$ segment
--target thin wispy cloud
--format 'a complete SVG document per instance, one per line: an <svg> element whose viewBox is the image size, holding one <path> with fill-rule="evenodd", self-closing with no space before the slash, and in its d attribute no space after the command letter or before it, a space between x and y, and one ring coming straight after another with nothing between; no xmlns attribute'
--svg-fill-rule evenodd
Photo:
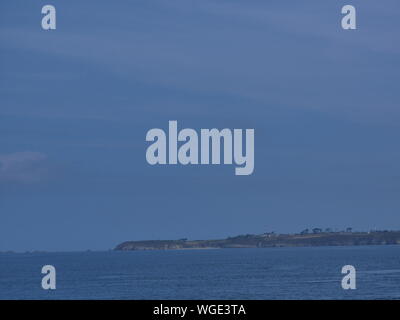
<svg viewBox="0 0 400 320"><path fill-rule="evenodd" d="M252 3L210 0L199 2L192 1L152 2L151 6L140 4L132 6L122 3L128 10L115 9L100 3L97 18L90 16L82 18L88 8L73 11L75 25L69 23L73 16L64 16L64 22L54 34L47 34L38 29L22 27L4 28L0 31L0 41L11 48L28 50L77 65L86 64L103 71L113 77L136 83L202 94L223 94L257 101L262 109L267 105L278 105L288 108L315 109L337 113L354 113L358 119L361 114L371 114L370 118L382 117L382 109L391 114L389 119L397 112L392 98L383 102L370 92L377 87L391 98L397 94L391 86L379 87L378 78L385 74L390 83L396 76L390 64L384 61L398 62L397 56L400 51L397 36L400 26L391 10L378 3L358 3L360 29L351 34L340 29L340 4L328 4L311 1L306 5L281 5L277 3L256 2ZM341 94L344 90L350 93L350 99L342 101ZM114 23L98 24L101 17ZM69 106L76 115L82 108ZM378 54L381 62L370 63ZM399 5L393 1L389 1L391 9ZM357 97L362 94L366 97L363 101ZM81 22L86 28L78 28ZM106 11L101 10L102 6L107 7Z"/></svg>
<svg viewBox="0 0 400 320"><path fill-rule="evenodd" d="M45 164L47 157L45 154L38 152L31 152L27 151L25 152L20 152L5 154L0 154L0 183L23 183L23 184L40 182L48 176L48 169Z"/></svg>

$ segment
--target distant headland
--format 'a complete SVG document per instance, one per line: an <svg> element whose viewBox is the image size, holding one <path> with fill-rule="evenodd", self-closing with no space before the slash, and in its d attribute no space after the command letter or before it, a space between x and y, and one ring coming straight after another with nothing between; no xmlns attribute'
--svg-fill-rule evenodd
<svg viewBox="0 0 400 320"><path fill-rule="evenodd" d="M116 246L114 250L120 251L143 250L203 249L234 248L253 248L288 247L336 246L380 245L391 245L400 244L400 231L386 231L354 232L349 227L344 231L332 231L329 229L323 230L319 228L315 228L311 230L307 229L297 234L278 234L274 232L254 235L253 234L241 235L224 239L210 240L189 240L185 239L173 240L160 240L130 241L124 242Z"/></svg>

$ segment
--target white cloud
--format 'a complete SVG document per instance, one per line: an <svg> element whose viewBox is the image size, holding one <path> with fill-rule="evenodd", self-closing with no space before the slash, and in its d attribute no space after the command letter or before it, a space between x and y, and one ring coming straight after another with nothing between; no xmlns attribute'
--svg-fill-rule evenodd
<svg viewBox="0 0 400 320"><path fill-rule="evenodd" d="M17 153L4 154L0 154L0 182L32 183L41 181L47 176L48 170L45 165L45 161L48 157L44 154L39 152L15 152Z"/></svg>

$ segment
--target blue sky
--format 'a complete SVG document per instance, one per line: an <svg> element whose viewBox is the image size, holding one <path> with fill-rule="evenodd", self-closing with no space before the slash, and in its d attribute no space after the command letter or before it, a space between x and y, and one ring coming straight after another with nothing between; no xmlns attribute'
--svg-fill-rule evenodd
<svg viewBox="0 0 400 320"><path fill-rule="evenodd" d="M110 249L121 241L143 239L216 238L245 233L278 232L296 232L308 227L400 229L400 108L399 1L350 1L357 9L357 31L345 31L340 28L341 8L347 1L227 1L221 0L183 1L39 1L5 0L0 6L0 250L61 250ZM146 131L156 127L167 128L169 120L178 120L179 128L255 128L255 170L252 176L234 177L232 166L150 166L145 161ZM51 3L57 8L57 31L41 30L41 6Z"/></svg>

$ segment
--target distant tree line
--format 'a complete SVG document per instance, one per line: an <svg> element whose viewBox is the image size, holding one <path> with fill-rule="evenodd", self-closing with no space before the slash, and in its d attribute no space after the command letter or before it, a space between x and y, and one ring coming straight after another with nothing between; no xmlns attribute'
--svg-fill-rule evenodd
<svg viewBox="0 0 400 320"><path fill-rule="evenodd" d="M326 229L319 228L305 229L299 233L302 235L311 234L327 233L341 233L345 232L348 233L352 233L354 228L348 227L344 230L335 231L330 228L324 228Z"/></svg>

